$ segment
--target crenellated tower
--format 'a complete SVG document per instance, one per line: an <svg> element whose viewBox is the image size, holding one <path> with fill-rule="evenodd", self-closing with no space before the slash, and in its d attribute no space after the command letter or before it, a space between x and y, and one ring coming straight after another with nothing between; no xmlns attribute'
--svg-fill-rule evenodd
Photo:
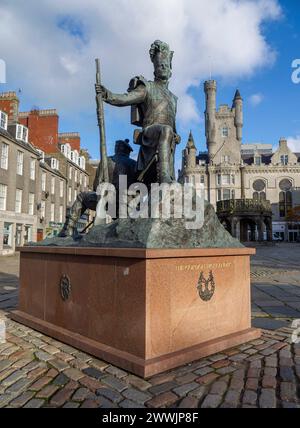
<svg viewBox="0 0 300 428"><path fill-rule="evenodd" d="M234 97L232 107L226 104L221 105L217 109L216 102L217 83L213 80L209 80L204 83L204 89L206 97L205 122L206 139L208 154L208 162L212 165L219 165L223 164L232 165L239 165L241 161L241 148L242 138L243 116L243 101L239 91L237 90Z"/></svg>
<svg viewBox="0 0 300 428"><path fill-rule="evenodd" d="M216 152L216 98L217 82L214 80L209 80L204 83L204 89L206 97L205 123L205 129L207 145L209 159L213 159L214 155Z"/></svg>

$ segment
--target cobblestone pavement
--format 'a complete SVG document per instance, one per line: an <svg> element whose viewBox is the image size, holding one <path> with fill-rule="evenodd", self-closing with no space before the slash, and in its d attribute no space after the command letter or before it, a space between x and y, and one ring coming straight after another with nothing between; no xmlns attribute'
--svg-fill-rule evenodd
<svg viewBox="0 0 300 428"><path fill-rule="evenodd" d="M291 323L295 318L300 318L300 268L294 255L296 250L300 255L300 245L291 246L280 244L280 246L259 249L252 266L253 324L265 323L262 338L181 367L160 375L144 380L15 322L7 317L9 310L17 305L18 269L18 257L0 257L0 322L4 320L6 324L6 341L0 345L0 407L91 407L114 408L145 407L149 408L162 407L176 408L257 407L300 407L300 345L291 343L292 332ZM280 260L279 266L276 257Z"/></svg>
<svg viewBox="0 0 300 428"><path fill-rule="evenodd" d="M251 272L252 294L252 307L253 325L257 327L275 330L280 327L291 325L293 319L300 319L300 244L293 244L281 243L270 247L265 246L257 248L257 254L252 260Z"/></svg>

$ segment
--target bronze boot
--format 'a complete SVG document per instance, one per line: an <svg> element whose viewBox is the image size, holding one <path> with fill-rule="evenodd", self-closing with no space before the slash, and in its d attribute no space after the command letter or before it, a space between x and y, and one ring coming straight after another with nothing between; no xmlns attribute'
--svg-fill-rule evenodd
<svg viewBox="0 0 300 428"><path fill-rule="evenodd" d="M167 183L171 184L173 181L170 175L169 148L167 144L160 144L159 147L159 154L158 152L159 157L158 166L159 170L158 172L159 178L159 182L162 183Z"/></svg>

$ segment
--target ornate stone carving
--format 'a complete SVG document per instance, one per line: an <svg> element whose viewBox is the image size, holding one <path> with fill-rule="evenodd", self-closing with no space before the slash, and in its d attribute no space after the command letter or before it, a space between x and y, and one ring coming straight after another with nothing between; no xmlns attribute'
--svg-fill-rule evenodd
<svg viewBox="0 0 300 428"><path fill-rule="evenodd" d="M203 272L200 273L200 277L199 278L197 287L199 295L200 298L204 301L209 301L213 297L215 290L215 282L214 277L212 271L210 271L209 274L208 278L206 279Z"/></svg>
<svg viewBox="0 0 300 428"><path fill-rule="evenodd" d="M69 297L71 290L71 285L70 278L65 274L63 274L61 278L59 286L60 288L60 293L63 300L66 301Z"/></svg>

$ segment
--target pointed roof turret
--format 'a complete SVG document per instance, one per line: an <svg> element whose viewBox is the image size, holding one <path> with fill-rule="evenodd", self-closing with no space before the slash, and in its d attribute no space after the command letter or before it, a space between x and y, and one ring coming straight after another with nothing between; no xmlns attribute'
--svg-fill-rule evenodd
<svg viewBox="0 0 300 428"><path fill-rule="evenodd" d="M236 103L238 100L242 100L242 99L239 89L237 89L235 93L234 100L233 98L232 108L235 108L236 104Z"/></svg>
<svg viewBox="0 0 300 428"><path fill-rule="evenodd" d="M188 141L186 147L189 149L196 149L196 148L193 136L191 129L190 131Z"/></svg>
<svg viewBox="0 0 300 428"><path fill-rule="evenodd" d="M238 99L242 99L239 89L237 89L235 93L234 100Z"/></svg>

